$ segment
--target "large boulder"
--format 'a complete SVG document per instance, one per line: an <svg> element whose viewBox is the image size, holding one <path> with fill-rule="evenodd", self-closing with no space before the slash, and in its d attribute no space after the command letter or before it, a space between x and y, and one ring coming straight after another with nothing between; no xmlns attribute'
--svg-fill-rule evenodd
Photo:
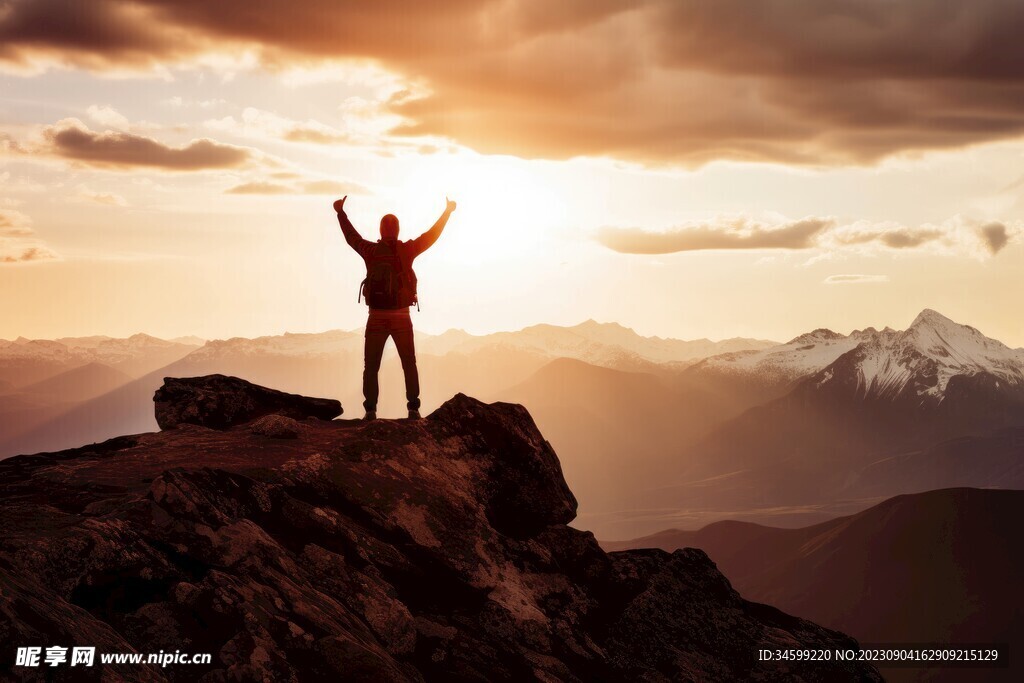
<svg viewBox="0 0 1024 683"><path fill-rule="evenodd" d="M343 413L339 400L307 397L266 388L236 377L215 374L200 377L180 378L165 377L164 384L154 394L156 420L161 429L172 429L181 424L193 424L215 429L226 429L235 425L247 423L264 416L275 414L299 420L311 417L329 421Z"/></svg>

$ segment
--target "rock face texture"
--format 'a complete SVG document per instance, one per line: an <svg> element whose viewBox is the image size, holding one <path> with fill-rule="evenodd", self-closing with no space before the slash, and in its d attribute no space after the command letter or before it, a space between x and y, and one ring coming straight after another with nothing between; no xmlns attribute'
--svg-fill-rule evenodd
<svg viewBox="0 0 1024 683"><path fill-rule="evenodd" d="M95 679L163 681L574 681L881 680L875 670L857 663L759 663L758 648L851 647L852 638L741 598L703 552L695 550L603 552L591 534L568 527L577 507L554 453L522 406L507 404L486 405L459 394L423 421L303 421L293 439L270 438L243 424L218 431L185 423L175 430L125 437L85 448L0 461L0 677L82 681L82 668L27 669L13 666L16 645L96 645L98 652L211 652L209 665L99 665L87 673Z"/></svg>
<svg viewBox="0 0 1024 683"><path fill-rule="evenodd" d="M297 438L301 432L302 428L300 424L295 420L291 418L276 414L261 417L257 419L250 424L249 428L252 433L273 438L286 439Z"/></svg>
<svg viewBox="0 0 1024 683"><path fill-rule="evenodd" d="M191 424L221 429L248 422L263 416L275 414L299 420L310 417L328 421L342 414L341 402L332 399L312 398L283 392L256 385L239 378L215 374L200 377L184 378L166 378L154 396L156 420L161 429L172 429L181 424Z"/></svg>

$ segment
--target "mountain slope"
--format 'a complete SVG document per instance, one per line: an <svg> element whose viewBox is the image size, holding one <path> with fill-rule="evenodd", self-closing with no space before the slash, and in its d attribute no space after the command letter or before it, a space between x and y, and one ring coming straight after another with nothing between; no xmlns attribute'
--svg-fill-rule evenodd
<svg viewBox="0 0 1024 683"><path fill-rule="evenodd" d="M819 329L812 332L801 335L784 344L720 354L707 357L687 370L685 374L706 379L714 378L721 382L727 382L765 389L787 387L797 380L825 368L843 354L855 347L875 331L871 329L845 336L827 329Z"/></svg>
<svg viewBox="0 0 1024 683"><path fill-rule="evenodd" d="M632 541L601 544L608 550L653 547L669 550L688 546L703 549L743 594L848 632L866 642L1015 643L1024 638L1024 619L1018 607L1024 603L1024 550L1019 543L1018 521L1024 513L1024 492L957 488L895 497L860 513L802 529L781 529L737 522L719 522L694 532L668 531ZM984 680L985 672L973 670L971 680ZM1008 681L1005 671L992 673Z"/></svg>
<svg viewBox="0 0 1024 683"><path fill-rule="evenodd" d="M0 340L0 375L8 385L15 388L41 381L65 371L87 363L88 359L75 355L65 345L50 341L19 338L13 341Z"/></svg>
<svg viewBox="0 0 1024 683"><path fill-rule="evenodd" d="M615 323L601 323L589 320L574 326L567 327L545 324L530 326L518 331L475 336L458 331L449 331L424 347L433 353L466 352L485 346L513 348L551 358L566 357L584 361L590 364L622 370L643 371L661 364L686 364L713 354L775 346L775 342L751 339L735 338L714 342L707 339L689 340L641 336L631 329Z"/></svg>
<svg viewBox="0 0 1024 683"><path fill-rule="evenodd" d="M58 340L32 340L21 338L12 341L0 340L0 377L17 387L29 385L82 366L98 363L135 378L167 365L185 356L197 348L193 345L167 341L143 334L138 334L122 339L99 336L95 337L65 338Z"/></svg>
<svg viewBox="0 0 1024 683"><path fill-rule="evenodd" d="M191 425L56 454L14 457L0 463L0 517L5 533L0 552L0 636L6 642L64 642L79 633L102 652L180 650L212 653L209 666L109 668L103 673L125 680L348 680L352 681L703 680L881 681L876 671L861 663L760 663L756 647L855 647L854 640L769 607L743 601L701 551L603 553L592 536L565 526L575 514L575 500L561 476L557 459L523 407L505 404L486 405L460 394L421 421L298 421L268 416L283 431L267 431L267 419L217 430ZM0 676L8 673L14 659L3 658ZM219 404L204 394L207 409Z"/></svg>
<svg viewBox="0 0 1024 683"><path fill-rule="evenodd" d="M905 332L864 330L853 334L858 343L825 367L798 380L786 395L758 406L725 423L699 443L682 450L679 467L665 496L679 496L696 505L736 510L777 505L793 506L821 504L841 499L866 498L876 495L877 486L867 486L862 474L876 462L930 448L943 441L960 438L984 439L997 431L1024 427L1024 351L1011 349L965 325L960 325L926 309ZM891 479L886 494L921 491L919 472L899 467L889 471L905 479ZM962 486L977 480L971 460L962 460L959 472L963 479L946 483ZM720 485L697 489L689 484L713 479ZM978 460L978 468L989 468L987 456ZM930 464L918 458L917 463L926 473Z"/></svg>
<svg viewBox="0 0 1024 683"><path fill-rule="evenodd" d="M687 370L687 375L729 378L733 381L770 386L791 386L799 380L813 376L816 387L839 385L863 398L877 397L895 399L905 393L941 400L952 377L987 374L1012 385L1024 384L1024 349L1013 349L967 325L959 324L930 309L924 309L905 331L869 328L844 335L823 328L801 335L782 345L710 356Z"/></svg>
<svg viewBox="0 0 1024 683"><path fill-rule="evenodd" d="M998 341L986 337L973 327L956 323L929 309L924 309L905 332L887 330L870 336L809 379L807 385L822 393L869 401L874 400L924 407L936 407L948 400L958 398L956 388L972 384L1009 395L1024 395L1024 349L1012 349Z"/></svg>
<svg viewBox="0 0 1024 683"><path fill-rule="evenodd" d="M862 495L870 497L888 497L901 493L914 493L943 488L962 487L983 488L1024 489L1024 427L999 430L984 436L960 437L943 441L923 449L906 451L878 459L857 472L856 490Z"/></svg>
<svg viewBox="0 0 1024 683"><path fill-rule="evenodd" d="M116 369L97 362L91 362L21 388L20 393L41 397L49 397L65 401L83 401L109 392L131 381L130 376Z"/></svg>
<svg viewBox="0 0 1024 683"><path fill-rule="evenodd" d="M662 473L670 471L679 448L703 435L735 413L727 402L699 389L680 389L673 384L671 375L610 369L567 358L552 361L518 385L491 395L492 399L518 403L527 406L539 426L560 454L567 480L582 501L579 524L598 533L612 533L614 519L629 515L631 510L646 507L646 503L638 493L660 480Z"/></svg>

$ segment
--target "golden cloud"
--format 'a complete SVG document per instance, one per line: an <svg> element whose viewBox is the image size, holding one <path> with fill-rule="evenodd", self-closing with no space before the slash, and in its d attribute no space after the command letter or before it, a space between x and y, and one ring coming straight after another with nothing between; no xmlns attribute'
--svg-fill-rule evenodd
<svg viewBox="0 0 1024 683"><path fill-rule="evenodd" d="M31 227L31 221L28 216L18 211L5 209L0 209L0 264L17 264L56 260L61 257L36 237Z"/></svg>
<svg viewBox="0 0 1024 683"><path fill-rule="evenodd" d="M662 254L706 250L820 250L833 253L845 250L877 251L881 249L894 251L921 249L981 257L995 255L1021 233L1020 226L1010 226L999 222L982 223L957 216L939 225L906 226L898 223L861 221L842 223L831 217L808 217L798 220L769 223L741 216L683 225L664 231L654 231L638 228L604 227L594 233L595 240L613 251L632 254Z"/></svg>
<svg viewBox="0 0 1024 683"><path fill-rule="evenodd" d="M95 167L123 170L142 167L174 171L237 168L255 161L260 156L255 150L225 144L206 138L197 139L178 147L167 145L153 138L123 131L94 132L77 119L66 119L43 130L44 145L38 152Z"/></svg>
<svg viewBox="0 0 1024 683"><path fill-rule="evenodd" d="M94 69L155 68L207 55L251 50L266 68L281 70L342 60L370 60L401 76L416 95L394 98L387 109L405 118L396 134L443 136L483 151L538 157L606 156L654 164L692 165L723 158L810 164L866 163L900 152L956 147L1024 134L1024 5L1016 0L981 0L953 5L943 0L747 0L547 1L403 0L357 4L318 0L286 4L271 0L98 0L87 4L71 0L5 0L0 20L0 60L15 66L45 61ZM294 133L311 142L325 132Z"/></svg>

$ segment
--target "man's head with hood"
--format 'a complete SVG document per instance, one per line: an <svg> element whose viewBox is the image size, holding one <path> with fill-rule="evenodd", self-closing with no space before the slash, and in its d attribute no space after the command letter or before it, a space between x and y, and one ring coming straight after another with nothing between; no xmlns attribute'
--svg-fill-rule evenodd
<svg viewBox="0 0 1024 683"><path fill-rule="evenodd" d="M382 239L388 241L397 240L399 232L399 222L397 217L391 213L383 216L380 222L380 234Z"/></svg>

